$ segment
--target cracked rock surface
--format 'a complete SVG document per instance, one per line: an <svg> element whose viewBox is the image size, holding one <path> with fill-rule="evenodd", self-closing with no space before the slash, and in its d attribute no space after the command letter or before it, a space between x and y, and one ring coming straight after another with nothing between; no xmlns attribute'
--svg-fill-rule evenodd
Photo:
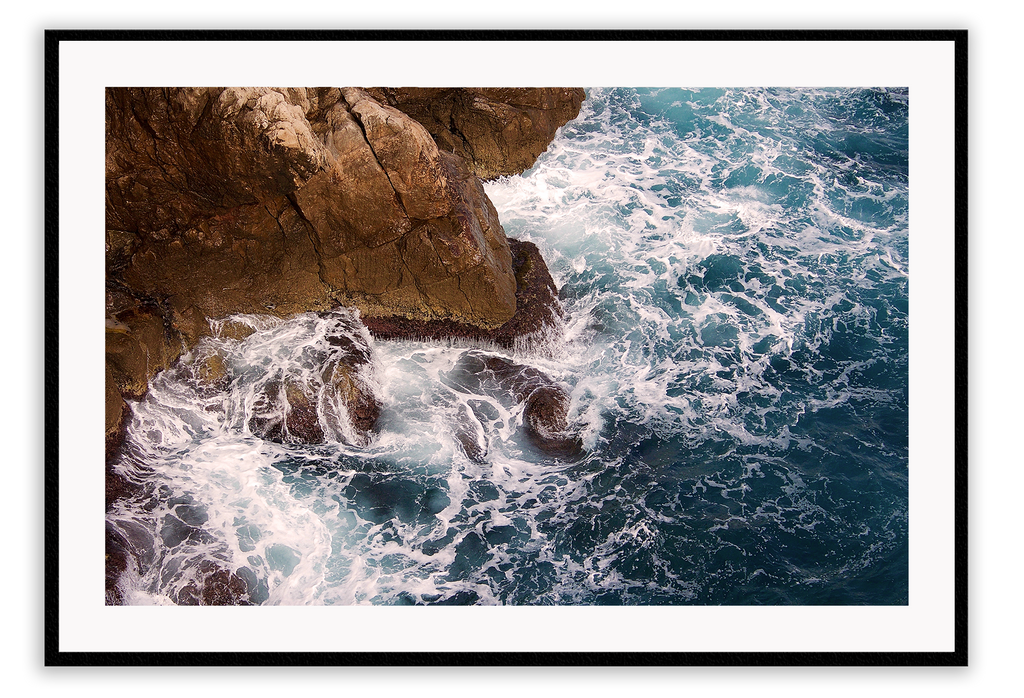
<svg viewBox="0 0 1024 698"><path fill-rule="evenodd" d="M205 333L205 319L240 312L286 314L344 304L357 307L365 314L454 319L487 328L505 323L515 311L515 284L508 247L493 207L461 159L440 151L421 124L354 88L153 89L110 89L107 93L107 245L116 253L111 276L122 281L137 297L163 305L176 328L190 340Z"/></svg>
<svg viewBox="0 0 1024 698"><path fill-rule="evenodd" d="M107 391L107 444L114 443L124 412L121 396L137 398L152 376L210 332L209 321L238 313L289 315L344 306L357 307L364 317L455 324L487 331L506 326L517 312L517 276L509 243L478 177L483 165L465 157L475 127L464 126L458 149L375 91L355 88L109 88L106 93L106 161L107 377L118 389ZM510 107L532 123L554 123L557 108L537 95L514 97L531 105ZM525 128L523 119L506 115L491 124L505 134ZM540 154L555 132L553 128L542 146L523 147ZM470 100L491 99L502 95L476 95ZM501 136L505 154L515 149ZM481 144L473 152L494 150Z"/></svg>
<svg viewBox="0 0 1024 698"><path fill-rule="evenodd" d="M456 153L468 161L474 174L486 180L519 173L530 168L552 140L558 128L577 116L586 93L580 88L417 88L368 88L368 92L381 102L393 106L423 124L443 150Z"/></svg>

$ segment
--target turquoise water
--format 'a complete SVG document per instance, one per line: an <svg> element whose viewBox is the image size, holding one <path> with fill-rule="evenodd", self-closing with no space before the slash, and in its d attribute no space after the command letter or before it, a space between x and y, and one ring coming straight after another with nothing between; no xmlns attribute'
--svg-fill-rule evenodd
<svg viewBox="0 0 1024 698"><path fill-rule="evenodd" d="M284 446L260 440L245 428L245 377L314 343L310 320L252 319L262 330L246 340L208 340L228 356L235 380L225 394L200 394L182 372L164 372L137 408L122 471L147 478L149 490L108 516L109 524L154 541L143 576L124 580L132 603L165 603L205 558L239 572L257 602L273 604L906 604L908 595L908 93L898 89L614 89L590 89L579 118L567 125L531 171L486 185L508 235L538 244L556 281L567 315L564 328L544 345L510 352L450 343L374 342L371 377L385 403L377 436L367 445ZM522 408L445 387L446 373L472 348L538 367L571 391L570 420L584 442L585 456L573 461L546 458L521 435ZM484 462L468 459L450 429L462 409L473 411L487 444ZM177 535L183 518L203 535Z"/></svg>

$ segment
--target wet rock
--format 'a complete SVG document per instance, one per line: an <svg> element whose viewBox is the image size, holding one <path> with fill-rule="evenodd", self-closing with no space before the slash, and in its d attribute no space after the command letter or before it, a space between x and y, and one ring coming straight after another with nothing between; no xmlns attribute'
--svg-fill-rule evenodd
<svg viewBox="0 0 1024 698"><path fill-rule="evenodd" d="M143 491L143 487L133 482L114 469L112 462L108 461L105 470L105 501L106 511L110 511L114 502L122 498L139 494Z"/></svg>
<svg viewBox="0 0 1024 698"><path fill-rule="evenodd" d="M118 531L108 524L106 528L105 541L105 605L123 605L125 600L123 591L120 587L121 578L128 570L130 565L135 564L131 556L128 542Z"/></svg>
<svg viewBox="0 0 1024 698"><path fill-rule="evenodd" d="M359 441L363 442L374 428L380 416L380 402L367 382L360 374L358 365L337 362L327 370L325 381L328 404L333 405L339 403L344 406L350 423L359 436ZM338 416L339 421L343 418Z"/></svg>
<svg viewBox="0 0 1024 698"><path fill-rule="evenodd" d="M211 347L203 347L199 353L192 362L189 367L201 394L219 393L228 389L231 381L231 370L225 356L216 349Z"/></svg>
<svg viewBox="0 0 1024 698"><path fill-rule="evenodd" d="M530 440L541 450L549 455L564 458L578 457L582 452L582 445L578 437L566 433L570 400L564 389L554 385L540 386L532 391L526 400L524 419L525 429Z"/></svg>
<svg viewBox="0 0 1024 698"><path fill-rule="evenodd" d="M258 391L248 422L250 431L261 438L284 443L323 443L329 439L365 445L380 416L380 402L367 375L371 367L372 352L363 328L354 314L346 311L337 311L312 317L307 321L324 325L324 342L304 349L297 364L289 373L269 377Z"/></svg>
<svg viewBox="0 0 1024 698"><path fill-rule="evenodd" d="M481 423L467 404L461 402L455 394L442 388L435 394L434 401L437 406L445 411L451 432L468 458L473 461L479 463L485 462L488 448L487 436Z"/></svg>
<svg viewBox="0 0 1024 698"><path fill-rule="evenodd" d="M575 458L582 454L582 444L579 438L568 431L569 394L566 388L535 367L518 364L502 357L470 350L461 356L452 370L442 376L444 384L458 392L489 396L508 404L525 403L523 416L525 433L533 445L545 454L562 458Z"/></svg>
<svg viewBox="0 0 1024 698"><path fill-rule="evenodd" d="M323 315L330 323L325 339L330 349L320 364L320 375L324 385L325 407L331 422L342 428L334 436L340 440L354 441L358 445L365 445L376 426L381 410L381 405L368 374L372 367L372 352L365 329L356 317L346 312L336 312ZM335 414L335 406L342 406L345 415ZM344 430L346 420L353 431Z"/></svg>
<svg viewBox="0 0 1024 698"><path fill-rule="evenodd" d="M122 605L126 602L124 586L127 578L141 576L153 562L155 552L152 536L146 528L134 522L121 522L117 525L107 520L105 535L105 605Z"/></svg>
<svg viewBox="0 0 1024 698"><path fill-rule="evenodd" d="M265 439L283 443L301 443L312 444L323 443L325 439L316 407L317 402L316 387L299 377L289 376L282 379L273 379L267 382L257 397L248 424L252 433Z"/></svg>
<svg viewBox="0 0 1024 698"><path fill-rule="evenodd" d="M455 436L467 457L474 462L481 463L485 462L488 448L486 435L480 423L473 415L467 406L463 404L458 404L455 421L452 428Z"/></svg>
<svg viewBox="0 0 1024 698"><path fill-rule="evenodd" d="M215 334L218 338L242 341L256 332L256 328L249 324L240 320L229 317L214 323Z"/></svg>
<svg viewBox="0 0 1024 698"><path fill-rule="evenodd" d="M172 599L177 605L192 606L218 606L237 605L244 606L253 605L250 597L249 586L243 576L226 568L211 560L203 560L193 572L193 577L173 595Z"/></svg>

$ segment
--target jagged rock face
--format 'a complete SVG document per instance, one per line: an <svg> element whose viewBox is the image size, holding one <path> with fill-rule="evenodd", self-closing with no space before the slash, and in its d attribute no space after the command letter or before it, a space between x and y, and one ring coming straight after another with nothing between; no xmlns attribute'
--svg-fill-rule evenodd
<svg viewBox="0 0 1024 698"><path fill-rule="evenodd" d="M240 312L288 314L349 304L368 314L453 319L488 328L505 323L515 311L515 284L508 247L493 207L460 159L440 151L422 125L356 89L153 89L109 89L107 95L107 185L108 271L139 296L167 304L175 328L189 340L206 333L205 320Z"/></svg>
<svg viewBox="0 0 1024 698"><path fill-rule="evenodd" d="M423 124L443 150L456 153L471 163L473 172L484 180L520 173L531 167L548 146L560 126L577 117L586 93L580 88L368 88L367 92L381 102L397 108Z"/></svg>
<svg viewBox="0 0 1024 698"><path fill-rule="evenodd" d="M345 168L355 167L358 171L337 171L317 176L295 195L313 228L313 238L321 263L321 277L336 291L335 298L342 304L358 307L367 316L394 316L423 319L451 319L486 328L499 327L515 313L515 281L509 248L494 208L461 159L440 151L423 127L392 108L382 106L360 91L346 88L343 92L351 112L337 108L331 113L339 125L345 118L358 123L370 148L364 155L380 165L374 176L366 172L364 158L350 154L335 161ZM324 190L349 181L342 189L364 197L379 189L374 200L387 202L389 206L362 213L358 203L327 207L318 202L331 199Z"/></svg>
<svg viewBox="0 0 1024 698"><path fill-rule="evenodd" d="M549 331L558 330L564 320L564 312L558 299L557 288L536 245L530 242L508 239L517 288L516 293L516 312L509 321L494 329L486 329L450 320L421 320L390 316L364 318L364 322L373 335L381 339L420 338L432 338L439 339L456 337L490 342L506 348L514 348L518 342L528 347L534 339L542 341Z"/></svg>
<svg viewBox="0 0 1024 698"><path fill-rule="evenodd" d="M210 332L209 320L240 313L291 315L345 305L358 308L365 318L386 317L392 322L428 322L436 329L450 326L484 332L507 327L517 311L517 266L495 211L475 173L495 171L485 153L499 153L503 169L528 167L551 139L556 128L577 113L583 90L470 90L456 101L457 90L443 89L445 99L492 119L459 126L461 134L475 134L485 126L500 131L492 143L481 135L450 149L441 130L432 137L424 125L363 89L343 88L109 88L106 94L106 229L108 381L118 388L107 392L107 443L116 445L124 423L124 397L140 398L151 378ZM522 158L514 154L517 147L531 154ZM516 142L513 134L533 134Z"/></svg>
<svg viewBox="0 0 1024 698"><path fill-rule="evenodd" d="M139 399L147 392L149 379L158 372L171 366L182 353L181 340L167 327L158 307L140 302L133 295L109 288L106 295L105 360L105 406L106 428L105 434L106 452L109 457L122 444L129 410L124 398Z"/></svg>

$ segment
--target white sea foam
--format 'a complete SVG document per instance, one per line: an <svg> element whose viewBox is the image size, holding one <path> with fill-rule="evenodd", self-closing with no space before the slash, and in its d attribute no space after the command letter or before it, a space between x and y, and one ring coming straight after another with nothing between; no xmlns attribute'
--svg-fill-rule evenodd
<svg viewBox="0 0 1024 698"><path fill-rule="evenodd" d="M326 443L310 446L271 443L254 435L248 420L270 375L312 375L302 353L323 348L326 328L316 315L287 320L238 315L228 320L256 330L246 340L228 339L225 322L211 324L216 336L196 349L194 360L219 352L231 371L229 388L202 391L188 371L170 371L155 380L130 429L132 455L117 467L129 477L150 483L148 494L123 504L110 518L118 525L140 524L156 541L154 562L146 575L127 581L133 603L166 603L187 584L203 559L245 572L258 600L273 604L356 604L445 601L492 603L591 603L609 592L623 599L708 599L708 581L723 578L731 554L747 555L729 536L771 529L789 535L824 529L863 531L819 502L825 499L781 453L822 449L816 439L794 428L804 416L856 402L887 404L892 395L856 383L855 376L888 357L861 352L826 360L821 355L851 326L867 334L881 313L857 295L882 283L906 284L906 182L876 179L853 158L807 157L807 144L782 127L796 119L809 137L829 138L835 127L817 111L843 112L830 91L721 91L724 112L683 132L667 118L636 119L637 97L598 89L529 173L486 184L508 235L537 243L559 287L568 318L558 332L500 351L479 342L372 341L364 329L353 329L373 350L364 377L383 403L377 434L360 441L338 405L320 405ZM545 458L522 436L523 404L446 387L445 377L471 348L538 368L570 390L569 418L587 453L576 463ZM173 545L161 544L169 517L192 516L200 533ZM859 570L899 537L876 522L878 546L846 567ZM712 465L685 462L681 444L692 454L704 442L724 445ZM486 458L469 458L454 429L465 417ZM787 573L761 560L743 579L780 579ZM717 93L694 93L674 104L698 110ZM828 576L794 565L792 573L807 582ZM627 460L626 452L643 447L652 454ZM683 500L687 495L703 503L696 512ZM711 550L686 548L697 537ZM665 497L661 504L648 504L647 494Z"/></svg>

